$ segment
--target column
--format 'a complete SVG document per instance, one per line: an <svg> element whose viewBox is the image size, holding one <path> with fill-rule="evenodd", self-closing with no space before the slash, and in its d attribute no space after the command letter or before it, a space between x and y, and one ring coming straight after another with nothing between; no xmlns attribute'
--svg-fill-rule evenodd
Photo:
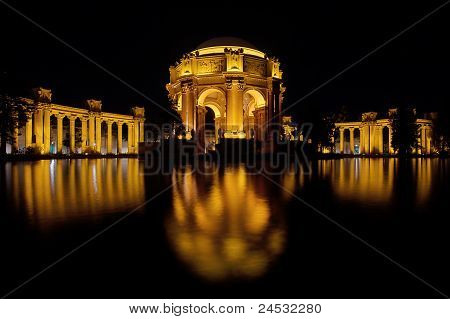
<svg viewBox="0 0 450 319"><path fill-rule="evenodd" d="M95 118L94 116L90 116L89 119L89 147L92 149L96 148L95 147Z"/></svg>
<svg viewBox="0 0 450 319"><path fill-rule="evenodd" d="M182 110L181 114L182 120L186 130L186 138L189 139L191 138L191 131L194 127L194 89L193 84L190 82L182 84Z"/></svg>
<svg viewBox="0 0 450 319"><path fill-rule="evenodd" d="M432 132L431 128L427 127L425 131L426 133L426 153L427 155L431 154L431 140Z"/></svg>
<svg viewBox="0 0 450 319"><path fill-rule="evenodd" d="M353 155L355 154L354 135L354 129L352 126L350 129L349 127L350 135L350 154Z"/></svg>
<svg viewBox="0 0 450 319"><path fill-rule="evenodd" d="M221 127L221 118L219 117L215 117L215 139L216 145L219 141L219 130Z"/></svg>
<svg viewBox="0 0 450 319"><path fill-rule="evenodd" d="M107 154L111 154L112 152L112 126L113 122L112 121L108 121L107 124Z"/></svg>
<svg viewBox="0 0 450 319"><path fill-rule="evenodd" d="M140 120L139 125L139 142L144 142L145 138L144 125L144 120Z"/></svg>
<svg viewBox="0 0 450 319"><path fill-rule="evenodd" d="M28 118L28 119L25 125L25 147L27 148L32 146L32 133L33 135L32 128L32 119L33 115L29 113Z"/></svg>
<svg viewBox="0 0 450 319"><path fill-rule="evenodd" d="M50 153L50 134L51 130L50 119L51 113L50 109L46 108L43 111L43 115L44 131L43 129L44 137L44 153L46 154Z"/></svg>
<svg viewBox="0 0 450 319"><path fill-rule="evenodd" d="M138 150L139 138L139 120L135 119L134 122L134 134L133 139L135 150L136 154Z"/></svg>
<svg viewBox="0 0 450 319"><path fill-rule="evenodd" d="M35 144L37 148L42 148L43 140L43 115L42 108L38 107L35 111L33 115L34 117L34 128Z"/></svg>
<svg viewBox="0 0 450 319"><path fill-rule="evenodd" d="M365 154L365 144L364 137L365 127L363 126L359 128L360 134L360 154Z"/></svg>
<svg viewBox="0 0 450 319"><path fill-rule="evenodd" d="M122 143L122 127L123 123L121 122L117 122L118 131L117 138L117 153L120 154L122 153L123 144Z"/></svg>
<svg viewBox="0 0 450 319"><path fill-rule="evenodd" d="M87 123L88 119L86 118L81 118L81 125L82 123L81 132L81 151L84 153L86 149L87 145Z"/></svg>
<svg viewBox="0 0 450 319"><path fill-rule="evenodd" d="M70 124L69 128L70 144L70 153L75 153L75 117L69 117Z"/></svg>
<svg viewBox="0 0 450 319"><path fill-rule="evenodd" d="M206 108L203 106L198 106L197 109L197 129L196 129L198 141L197 144L197 150L200 154L205 152L205 120Z"/></svg>
<svg viewBox="0 0 450 319"><path fill-rule="evenodd" d="M382 126L378 126L378 154L383 155L383 128Z"/></svg>
<svg viewBox="0 0 450 319"><path fill-rule="evenodd" d="M426 153L426 129L424 125L421 125L420 130L420 141L419 154Z"/></svg>
<svg viewBox="0 0 450 319"><path fill-rule="evenodd" d="M340 148L340 154L344 154L344 128L340 127L339 129L340 133L340 145L339 150Z"/></svg>
<svg viewBox="0 0 450 319"><path fill-rule="evenodd" d="M63 141L63 120L64 116L60 114L58 114L57 117L57 151L58 153L62 153Z"/></svg>
<svg viewBox="0 0 450 319"><path fill-rule="evenodd" d="M394 150L392 146L392 129L390 125L388 126L389 132L388 146L389 154L394 154Z"/></svg>
<svg viewBox="0 0 450 319"><path fill-rule="evenodd" d="M370 143L369 141L370 149L370 154L375 154L377 151L377 138L376 140L377 134L377 126L373 125L369 125L369 135Z"/></svg>
<svg viewBox="0 0 450 319"><path fill-rule="evenodd" d="M225 136L227 138L245 138L245 134L243 130L243 98L244 84L242 80L236 79L227 79L226 88L227 86L227 103L226 118L227 124Z"/></svg>
<svg viewBox="0 0 450 319"><path fill-rule="evenodd" d="M100 153L101 151L102 146L101 131L101 125L102 121L100 117L96 117L95 119L96 125L96 130L95 128L96 134L96 151Z"/></svg>
<svg viewBox="0 0 450 319"><path fill-rule="evenodd" d="M134 124L132 123L127 123L128 131L128 153L131 154L135 153L134 146L134 127L133 128Z"/></svg>

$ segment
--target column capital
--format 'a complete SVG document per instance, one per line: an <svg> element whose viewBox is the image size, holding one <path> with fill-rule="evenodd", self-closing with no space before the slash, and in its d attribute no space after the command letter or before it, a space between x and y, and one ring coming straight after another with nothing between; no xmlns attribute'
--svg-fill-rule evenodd
<svg viewBox="0 0 450 319"><path fill-rule="evenodd" d="M227 90L230 90L234 88L232 87L236 87L239 90L243 91L245 88L245 83L243 78L239 78L229 77L225 79L227 80L226 81L225 85Z"/></svg>
<svg viewBox="0 0 450 319"><path fill-rule="evenodd" d="M350 132L352 132L356 129L353 127L351 127L349 128Z"/></svg>

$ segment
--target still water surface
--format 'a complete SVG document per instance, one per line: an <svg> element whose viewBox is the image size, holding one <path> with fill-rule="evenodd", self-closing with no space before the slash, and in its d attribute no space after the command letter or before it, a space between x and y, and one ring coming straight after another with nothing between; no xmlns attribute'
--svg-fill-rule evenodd
<svg viewBox="0 0 450 319"><path fill-rule="evenodd" d="M179 169L166 176L147 176L143 162L134 159L97 159L93 160L61 160L9 163L1 165L1 221L2 256L0 293L4 294L99 232L140 206L135 212L43 275L14 293L12 297L311 297L439 297L438 293L400 269L302 203L300 198L382 251L442 291L448 293L449 284L447 272L449 191L449 161L436 159L416 159L405 161L394 159L358 159L324 160L313 162L311 172L288 170L281 175L266 177L253 174L242 165L229 166L204 175L188 169ZM165 191L149 203L141 205L161 191Z"/></svg>

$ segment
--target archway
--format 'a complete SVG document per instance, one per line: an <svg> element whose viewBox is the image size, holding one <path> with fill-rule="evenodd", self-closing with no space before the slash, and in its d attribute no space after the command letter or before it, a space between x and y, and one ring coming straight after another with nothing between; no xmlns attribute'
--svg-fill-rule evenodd
<svg viewBox="0 0 450 319"><path fill-rule="evenodd" d="M256 137L260 141L264 135L265 129L267 125L265 116L265 112L259 112L255 118L255 110L262 109L266 106L266 101L263 95L260 91L253 89L248 89L244 94L243 108L244 116L244 130L246 133L246 138L249 139Z"/></svg>
<svg viewBox="0 0 450 319"><path fill-rule="evenodd" d="M129 149L128 144L129 146L128 139L128 124L126 123L125 122L122 126L122 153L128 153Z"/></svg>
<svg viewBox="0 0 450 319"><path fill-rule="evenodd" d="M119 153L118 150L118 126L116 122L115 121L112 125L112 153L115 154Z"/></svg>
<svg viewBox="0 0 450 319"><path fill-rule="evenodd" d="M58 152L58 146L61 141L58 141L57 130L57 123L58 121L56 115L52 114L50 117L50 153L53 154L57 154Z"/></svg>
<svg viewBox="0 0 450 319"><path fill-rule="evenodd" d="M70 152L70 121L68 117L66 116L64 116L62 122L62 134L63 138L62 149L62 153L65 154L69 154Z"/></svg>
<svg viewBox="0 0 450 319"><path fill-rule="evenodd" d="M204 139L205 145L208 149L209 144L212 148L219 140L219 130L224 130L226 125L224 114L225 114L226 104L226 98L225 94L221 89L215 88L209 88L201 92L198 99L198 105L206 108L206 112L202 111L197 113L198 118L197 121L198 125L205 124L204 133L205 134ZM200 141L204 137L199 137ZM203 116L206 118L199 118Z"/></svg>
<svg viewBox="0 0 450 319"><path fill-rule="evenodd" d="M355 128L354 131L354 154L360 154L361 150L360 138L361 134L360 130L359 128Z"/></svg>
<svg viewBox="0 0 450 319"><path fill-rule="evenodd" d="M106 154L107 152L107 133L108 127L106 121L102 121L101 124L101 154Z"/></svg>
<svg viewBox="0 0 450 319"><path fill-rule="evenodd" d="M75 153L81 153L82 151L82 124L81 119L77 117L75 120Z"/></svg>

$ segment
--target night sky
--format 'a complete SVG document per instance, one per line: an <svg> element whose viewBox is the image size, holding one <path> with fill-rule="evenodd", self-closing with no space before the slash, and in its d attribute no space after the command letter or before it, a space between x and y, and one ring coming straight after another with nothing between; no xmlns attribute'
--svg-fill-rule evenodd
<svg viewBox="0 0 450 319"><path fill-rule="evenodd" d="M167 6L157 5L150 1L126 1L101 3L94 1L19 1L5 0L23 13L161 105L169 107L165 86L169 78L168 68L184 53L193 50L200 43L211 38L222 36L240 37L252 43L262 51L280 58L287 88L285 108L384 42L397 34L446 1L394 1L386 2L374 1L342 2L307 1L291 2L274 1L270 3L231 1L213 1L204 3L187 1L181 3L167 2ZM393 105L412 105L423 111L446 111L450 101L449 79L450 73L450 4L412 29L294 107L291 113L299 120L306 112L314 111L337 110L344 104L352 111L385 110ZM148 119L157 118L162 114L156 106L0 3L1 60L0 69L4 85L17 94L27 95L32 87L43 86L53 89L55 103L80 106L86 98L103 99L103 110L128 114L131 105L145 105Z"/></svg>

